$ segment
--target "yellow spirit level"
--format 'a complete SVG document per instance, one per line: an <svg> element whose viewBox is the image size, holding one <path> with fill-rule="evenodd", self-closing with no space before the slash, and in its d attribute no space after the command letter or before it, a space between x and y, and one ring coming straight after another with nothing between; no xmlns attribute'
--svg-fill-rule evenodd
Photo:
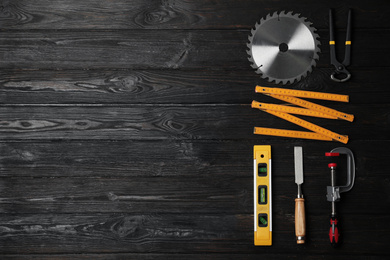
<svg viewBox="0 0 390 260"><path fill-rule="evenodd" d="M254 148L254 244L257 246L268 246L272 245L272 211L271 204L272 200L271 193L271 145L256 145Z"/></svg>

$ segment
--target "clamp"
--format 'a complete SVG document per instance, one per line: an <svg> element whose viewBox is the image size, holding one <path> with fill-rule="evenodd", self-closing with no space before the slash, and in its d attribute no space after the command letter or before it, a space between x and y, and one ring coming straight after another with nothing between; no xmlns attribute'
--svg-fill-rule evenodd
<svg viewBox="0 0 390 260"><path fill-rule="evenodd" d="M331 169L331 186L327 186L327 200L332 203L332 210L330 222L330 226L329 235L330 241L333 246L338 246L340 239L339 240L340 234L338 226L338 221L336 213L335 201L337 203L340 199L340 193L347 192L351 190L354 185L355 177L355 163L353 154L351 150L344 147L334 148L331 152L324 154L329 157L336 156L343 154L347 155L347 181L346 185L340 186L335 186L336 178L336 173L337 163L331 163L327 166Z"/></svg>
<svg viewBox="0 0 390 260"><path fill-rule="evenodd" d="M346 185L340 186L336 186L334 185L335 179L333 175L332 182L332 186L327 186L327 200L333 202L338 202L340 199L340 193L347 192L351 190L354 184L355 176L355 166L354 157L352 151L349 149L344 147L334 148L331 152L324 154L327 156L338 156L341 154L346 154L347 156L347 181ZM338 165L334 163L332 163L328 165L328 166L335 169Z"/></svg>
<svg viewBox="0 0 390 260"><path fill-rule="evenodd" d="M330 8L329 13L329 20L330 38L329 42L330 48L331 64L335 67L335 71L331 75L331 80L338 82L344 82L350 79L351 75L346 68L346 66L350 65L351 47L351 9L349 10L348 15L348 20L346 36L345 47L345 54L344 61L341 63L336 59L336 53L334 31L333 18L332 11Z"/></svg>

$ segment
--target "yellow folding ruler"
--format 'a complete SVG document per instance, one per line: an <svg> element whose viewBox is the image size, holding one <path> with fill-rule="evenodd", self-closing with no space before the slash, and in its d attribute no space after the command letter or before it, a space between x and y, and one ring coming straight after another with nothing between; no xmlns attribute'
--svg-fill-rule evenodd
<svg viewBox="0 0 390 260"><path fill-rule="evenodd" d="M262 103L255 101L252 102L252 108L257 108L307 129L311 130L312 132L288 130L271 128L255 127L254 132L255 134L287 137L331 141L338 141L346 144L348 141L348 136L342 135L336 133L292 115L294 114L317 117L331 119L336 119L345 120L351 122L354 120L354 116L350 114L345 113L323 106L296 97L300 97L315 99L328 100L342 102L349 102L349 95L343 95L335 94L298 90L294 90L279 88L271 88L259 86L256 86L256 93L261 93L292 104L296 105L301 107L297 107L286 105L281 105Z"/></svg>

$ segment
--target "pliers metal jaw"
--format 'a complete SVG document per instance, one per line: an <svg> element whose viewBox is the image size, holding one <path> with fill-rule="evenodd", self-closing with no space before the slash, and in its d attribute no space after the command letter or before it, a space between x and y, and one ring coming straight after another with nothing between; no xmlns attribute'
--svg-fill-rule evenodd
<svg viewBox="0 0 390 260"><path fill-rule="evenodd" d="M338 82L344 82L350 79L351 75L346 68L346 66L350 65L351 47L351 10L349 10L348 15L348 20L346 36L345 47L345 54L344 61L341 63L336 59L336 53L334 31L333 18L332 11L330 8L329 13L329 18L330 40L329 42L330 48L331 64L335 67L335 71L331 75L331 80Z"/></svg>

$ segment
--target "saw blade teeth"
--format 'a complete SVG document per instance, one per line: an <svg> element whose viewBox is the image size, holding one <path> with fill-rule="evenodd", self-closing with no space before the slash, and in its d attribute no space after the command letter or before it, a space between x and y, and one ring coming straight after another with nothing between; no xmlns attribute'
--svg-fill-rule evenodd
<svg viewBox="0 0 390 260"><path fill-rule="evenodd" d="M290 84L292 84L296 81L300 81L301 77L302 76L298 76L298 78L289 79L288 82Z"/></svg>
<svg viewBox="0 0 390 260"><path fill-rule="evenodd" d="M251 67L257 71L258 69L259 71L259 67L253 62L251 65ZM253 59L252 58L252 60L253 60Z"/></svg>
<svg viewBox="0 0 390 260"><path fill-rule="evenodd" d="M256 22L248 37L248 42L246 42L248 59L250 61L250 65L260 77L276 84L292 84L297 81L301 80L307 76L317 64L316 60L319 60L319 54L321 50L319 47L320 43L316 28L311 25L314 25L299 13L295 13L292 11L283 10L278 12L269 13L265 16L260 18L260 22ZM254 45L261 47L265 45L260 42L266 42L269 37L273 39L272 32L281 29L282 34L289 35L289 33L294 34L291 30L290 21L284 17L296 20L297 21L291 24L295 24L293 28L299 26L299 23L304 25L312 38L307 37L300 41L302 42L309 41L314 43L314 48L308 48L305 50L310 51L310 56L302 56L301 62L306 65L297 75L287 76L291 71L286 68L284 76L274 69L269 72L270 65L274 64L275 61L263 60L263 55L257 56L257 52L253 52ZM285 41L288 42L287 38L278 36L275 47L276 47ZM267 73L264 72L263 64L267 69ZM266 48L260 48L263 53ZM280 57L281 53L278 53L276 57ZM259 64L259 60L266 63ZM263 26L268 29L259 29ZM296 34L303 38L302 34ZM279 78L274 78L276 74ZM264 37L264 31L266 36L265 39ZM258 61L256 65L255 59ZM284 19L278 19L282 17Z"/></svg>

